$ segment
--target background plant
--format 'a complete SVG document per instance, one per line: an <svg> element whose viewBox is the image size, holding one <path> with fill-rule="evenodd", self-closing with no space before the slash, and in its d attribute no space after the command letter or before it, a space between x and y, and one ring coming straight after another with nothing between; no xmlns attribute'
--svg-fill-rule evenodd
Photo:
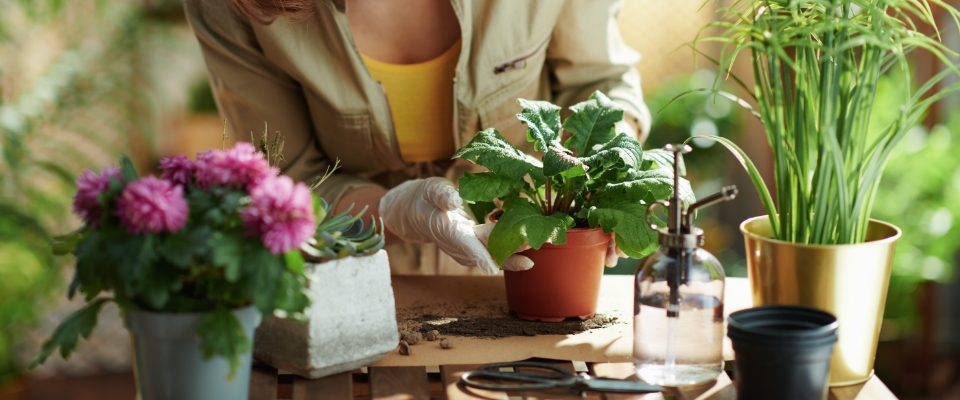
<svg viewBox="0 0 960 400"><path fill-rule="evenodd" d="M202 60L197 54L195 64L190 57L195 40L178 21L179 1L152 1L70 2L51 0L22 1L0 0L0 181L0 255L0 324L0 386L24 365L16 361L13 353L33 353L37 349L18 349L41 313L48 312L53 295L66 286L61 268L67 261L50 253L53 234L72 230L80 224L70 213L70 196L74 191L75 170L105 167L120 153L129 153L138 166L152 164L155 132L170 121L158 118L179 107L183 96L172 89L178 80L203 75ZM72 371L91 370L91 363L71 366ZM87 352L89 362L103 362Z"/></svg>
<svg viewBox="0 0 960 400"><path fill-rule="evenodd" d="M895 147L922 118L932 104L960 88L958 83L938 91L931 90L948 75L960 72L953 66L914 88L906 54L918 49L929 52L944 62L956 54L937 40L922 33L916 24L935 24L931 11L931 4L944 7L955 20L960 12L938 0L895 0L873 1L852 0L786 1L737 0L729 7L722 9L723 19L707 26L724 30L719 36L697 40L723 43L721 55L715 61L724 77L729 76L751 94L757 108L727 92L713 91L750 109L763 123L773 155L775 199L771 197L757 170L743 152L731 140L715 138L736 153L748 170L761 197L777 239L800 243L837 244L862 242L865 238L868 221L883 170ZM892 69L902 70L904 94L893 120L871 133L870 125L878 79ZM745 50L749 55L755 83L749 86L732 74L734 61Z"/></svg>
<svg viewBox="0 0 960 400"><path fill-rule="evenodd" d="M671 197L673 184L672 155L663 151L643 151L639 142L625 134L615 133L614 124L623 119L623 110L601 92L595 92L589 99L571 107L572 114L561 124L559 107L548 102L518 99L523 111L516 117L528 126L527 138L542 155L542 161L517 149L492 128L481 132L455 154L453 158L464 158L490 170L479 174L466 173L459 183L461 198L473 202L491 202L496 199L503 201L503 212L490 236L488 245L495 261L500 264L526 242L536 250L544 243L565 244L567 229L575 227L601 227L607 233L615 233L617 246L630 257L642 258L657 248L657 235L646 223L646 204ZM691 202L693 195L688 183L681 179L683 199ZM561 131L569 132L569 136L561 142Z"/></svg>

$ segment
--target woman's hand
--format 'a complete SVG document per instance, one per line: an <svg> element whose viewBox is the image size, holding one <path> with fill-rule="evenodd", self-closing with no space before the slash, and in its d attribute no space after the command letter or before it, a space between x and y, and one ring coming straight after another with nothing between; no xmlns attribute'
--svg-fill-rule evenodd
<svg viewBox="0 0 960 400"><path fill-rule="evenodd" d="M513 254L503 261L502 270L513 271L520 271L527 270L533 267L534 263L530 258L517 254ZM496 224L492 222L474 226L474 231L477 237L484 246L488 245L489 236ZM525 242L517 251L518 253L530 248Z"/></svg>
<svg viewBox="0 0 960 400"><path fill-rule="evenodd" d="M486 247L478 238L474 230L476 223L466 215L462 207L462 200L451 182L446 179L434 177L430 178L410 180L390 190L380 199L379 212L386 229L403 241L418 243L432 243L463 265L476 267L486 274L495 275L499 270Z"/></svg>

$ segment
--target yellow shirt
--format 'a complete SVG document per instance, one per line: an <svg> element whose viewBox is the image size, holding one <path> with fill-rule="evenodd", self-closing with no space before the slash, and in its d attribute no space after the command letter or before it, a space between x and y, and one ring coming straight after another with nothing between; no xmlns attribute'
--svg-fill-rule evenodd
<svg viewBox="0 0 960 400"><path fill-rule="evenodd" d="M386 91L401 155L406 162L426 162L451 158L454 152L453 125L453 80L455 76L455 69L460 53L461 43L459 39L452 47L436 58L421 63L411 64L391 64L378 61L362 55L364 61L373 78L381 83Z"/></svg>

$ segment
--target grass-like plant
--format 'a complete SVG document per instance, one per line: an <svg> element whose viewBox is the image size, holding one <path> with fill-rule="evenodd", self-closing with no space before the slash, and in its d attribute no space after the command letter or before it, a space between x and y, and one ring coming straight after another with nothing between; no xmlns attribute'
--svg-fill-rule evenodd
<svg viewBox="0 0 960 400"><path fill-rule="evenodd" d="M948 59L957 54L940 42L931 5L942 7L956 22L960 12L939 0L737 0L719 11L723 17L703 29L722 29L718 36L696 39L693 45L696 52L697 42L719 42L723 47L718 59L707 57L719 67L718 81L729 76L751 96L754 104L725 92L710 90L749 109L762 121L773 155L774 197L769 192L754 164L732 141L719 137L710 137L730 149L745 166L763 201L776 239L805 244L842 244L864 242L873 201L885 165L897 143L923 118L930 105L960 88L960 83L934 90L948 75L960 72ZM904 94L897 116L885 127L870 127L878 79L893 68L903 69ZM915 50L927 51L949 67L923 83L912 80L907 55ZM740 54L748 53L754 80L750 85L731 73ZM930 26L933 35L924 34L920 28Z"/></svg>

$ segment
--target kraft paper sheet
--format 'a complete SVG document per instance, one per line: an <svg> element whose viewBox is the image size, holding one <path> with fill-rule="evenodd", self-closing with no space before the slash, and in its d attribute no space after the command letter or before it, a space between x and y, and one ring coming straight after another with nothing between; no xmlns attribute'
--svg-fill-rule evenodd
<svg viewBox="0 0 960 400"><path fill-rule="evenodd" d="M618 324L570 335L540 335L532 337L521 336L498 339L484 339L449 336L454 345L453 349L442 350L436 342L424 341L410 347L412 355L404 356L393 350L372 366L431 366L465 364L481 364L514 361L537 358L591 362L632 362L633 276L607 276L603 277L597 313L618 317ZM498 310L507 308L503 276L393 276L393 286L397 309L432 304L463 304L464 307L481 304ZM745 278L727 278L725 294L725 315L751 306L749 283ZM733 360L733 354L729 339L724 336L724 359Z"/></svg>

